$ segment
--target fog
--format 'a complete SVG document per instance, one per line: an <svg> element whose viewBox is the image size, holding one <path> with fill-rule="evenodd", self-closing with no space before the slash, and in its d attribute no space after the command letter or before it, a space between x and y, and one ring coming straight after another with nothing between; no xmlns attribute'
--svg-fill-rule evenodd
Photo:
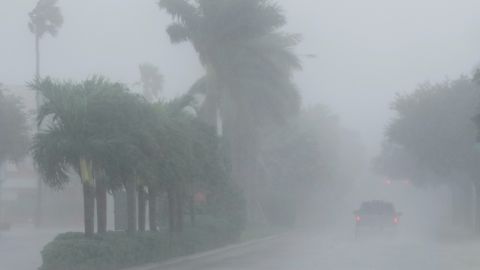
<svg viewBox="0 0 480 270"><path fill-rule="evenodd" d="M187 24L166 7L159 9L158 0L57 0L64 20L55 38L45 33L40 42L41 78L35 85L35 36L28 30L29 14L39 0L0 0L0 106L0 114L13 114L5 104L14 104L26 115L0 122L0 129L16 131L29 137L27 143L9 153L9 138L0 141L0 269L37 269L43 262L44 270L57 270L40 256L40 250L59 233L84 230L88 239L88 225L101 236L102 208L105 213L104 230L133 232L149 230L168 233L171 258L158 256L149 260L106 266L120 269L157 262L151 269L479 269L480 198L478 141L480 102L480 73L475 74L480 62L480 2L475 0L336 0L275 0L285 16L286 24L261 34L296 33L302 38L291 50L278 39L276 48L299 58L302 68L297 70L295 63L282 63L282 56L265 56L284 64L278 71L287 79L271 79L268 69L248 73L252 60L240 61L242 51L232 59L205 57L210 48L190 35L183 43L173 45L166 29L172 23ZM47 146L60 145L59 140L41 148L41 135L76 118L60 118L61 112L49 112L36 120L34 90L46 97L46 109L55 97L49 89L70 89L67 80L79 90L95 85L107 92L112 88L140 93L146 98L125 94L123 105L110 104L98 96L91 97L91 107L81 112L100 131L102 143L112 140L117 132L129 133L130 140L102 147L96 144L76 146L68 149L89 149L102 158L91 158L83 152L65 155L61 166L51 166ZM245 225L236 240L186 248L172 247L183 235L184 223L215 225L243 211L245 220L231 222ZM392 202L395 232L390 234L383 223L381 233L358 233L369 214L363 215L362 202ZM293 93L284 100L262 101L268 94L245 98L222 92L230 87L245 94L247 89L277 86L284 92L292 90L295 85L301 100L298 104ZM158 68L159 94L153 103L146 93L149 84L138 70L144 62ZM138 148L131 159L119 160L127 143ZM116 128L108 129L100 121L111 115L121 120ZM87 200L89 182L102 182L109 187L93 187L90 206ZM185 103L181 115L171 122L163 120L181 111L176 106ZM43 207L43 225L37 224L38 207ZM240 83L224 74L236 69ZM242 63L245 70L221 61ZM40 178L45 182L40 192L35 181ZM190 151L189 161L176 159ZM214 126L210 133L196 128ZM82 133L82 129L72 128L71 133ZM154 135L150 136L140 132L144 128ZM150 131L153 122L162 126ZM110 82L121 82L125 88ZM28 259L22 262L22 251ZM99 270L103 266L87 266ZM7 222L8 231L1 228ZM123 167L134 167L131 172Z"/></svg>
<svg viewBox="0 0 480 270"><path fill-rule="evenodd" d="M474 0L431 0L383 1L377 0L359 1L334 1L282 0L281 4L288 17L288 30L302 34L303 40L298 49L300 54L313 54L318 57L304 59L304 71L298 74L296 81L306 102L311 104L320 103L326 104L339 114L347 125L361 132L364 139L372 150L372 155L377 151L384 127L389 117L388 106L395 93L410 91L419 83L426 81L436 81L471 72L480 59L478 48L480 37L477 26L480 22L478 15L479 3ZM157 64L167 79L164 86L170 97L184 92L203 72L190 45L172 46L163 28L169 21L168 15L159 13L154 1L85 0L62 2L62 11L67 19L61 35L54 39L46 38L43 42L44 72L56 77L80 79L93 74L104 74L113 79L128 83L137 82L136 71L138 64L147 61ZM8 64L0 67L3 83L18 85L30 80L34 74L32 36L26 29L27 12L34 4L35 0L9 1L4 0L0 4L2 42L0 46L0 59ZM66 68L64 63L76 63Z"/></svg>

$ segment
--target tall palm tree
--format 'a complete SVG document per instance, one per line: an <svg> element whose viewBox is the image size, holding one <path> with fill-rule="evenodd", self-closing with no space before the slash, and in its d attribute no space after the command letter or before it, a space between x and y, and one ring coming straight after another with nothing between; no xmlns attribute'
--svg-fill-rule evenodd
<svg viewBox="0 0 480 270"><path fill-rule="evenodd" d="M63 17L61 13L60 8L56 5L59 0L39 0L33 10L29 14L30 22L29 20L28 26L31 32L35 37L36 65L36 69L35 78L40 80L40 41L44 36L45 34L49 34L52 36L57 36L59 28L63 25Z"/></svg>
<svg viewBox="0 0 480 270"><path fill-rule="evenodd" d="M259 128L270 123L282 120L298 112L300 105L299 95L292 81L292 72L301 67L299 59L291 50L299 41L299 36L282 33L278 30L287 22L278 5L266 0L228 0L220 1L198 0L160 0L160 7L172 15L174 22L166 29L173 43L190 42L197 52L200 60L206 71L206 75L192 88L192 93L198 94L202 91L204 101L200 109L200 116L210 124L215 125L220 117L224 133L230 143L233 177L244 189L246 193L250 220L258 219L255 215L259 197L255 193L258 183L255 179L256 171Z"/></svg>
<svg viewBox="0 0 480 270"><path fill-rule="evenodd" d="M41 73L40 68L40 41L46 34L50 34L52 36L56 36L60 27L63 25L63 17L61 13L60 8L56 6L57 0L39 0L33 10L29 14L30 22L29 20L28 26L30 31L35 37L35 54L36 58L35 73L35 80L40 80ZM37 201L35 215L35 220L36 226L40 226L42 222L42 209L43 201L42 181L38 178L37 191ZM36 92L36 107L39 108L41 101L41 96Z"/></svg>

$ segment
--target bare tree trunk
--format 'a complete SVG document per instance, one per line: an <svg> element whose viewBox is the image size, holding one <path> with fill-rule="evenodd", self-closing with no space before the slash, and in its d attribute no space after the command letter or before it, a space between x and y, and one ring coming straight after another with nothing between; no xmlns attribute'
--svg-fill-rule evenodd
<svg viewBox="0 0 480 270"><path fill-rule="evenodd" d="M107 229L107 187L105 181L106 180L101 178L103 177L99 177L96 181L96 190L97 212L97 232L101 234L106 233Z"/></svg>
<svg viewBox="0 0 480 270"><path fill-rule="evenodd" d="M38 178L37 181L37 190L36 203L34 221L37 228L41 226L43 222L43 183L42 179ZM40 81L40 37L37 33L35 36L35 55L36 59L35 76L35 81ZM36 109L38 110L41 104L40 99L40 94L36 92Z"/></svg>
<svg viewBox="0 0 480 270"><path fill-rule="evenodd" d="M157 206L156 208L157 200L157 189L152 186L150 186L148 190L148 194L149 214L149 227L150 231L157 231Z"/></svg>
<svg viewBox="0 0 480 270"><path fill-rule="evenodd" d="M94 188L91 184L84 182L83 185L84 208L84 222L85 236L88 237L93 237L94 233L94 229L95 201L95 193Z"/></svg>
<svg viewBox="0 0 480 270"><path fill-rule="evenodd" d="M451 198L451 221L453 226L457 226L459 221L458 214L459 205L458 200L458 193L454 183L449 185L449 186Z"/></svg>
<svg viewBox="0 0 480 270"><path fill-rule="evenodd" d="M183 193L181 189L179 188L177 188L176 193L176 204L175 202L176 210L176 231L178 232L182 232L184 227L184 215L183 210L184 206Z"/></svg>
<svg viewBox="0 0 480 270"><path fill-rule="evenodd" d="M38 228L42 226L43 222L43 183L41 178L39 177L37 180L37 189L35 211L34 219L35 225Z"/></svg>
<svg viewBox="0 0 480 270"><path fill-rule="evenodd" d="M138 189L138 228L140 232L145 232L146 228L146 197L145 190L144 186L139 186Z"/></svg>
<svg viewBox="0 0 480 270"><path fill-rule="evenodd" d="M264 215L263 207L260 202L259 191L260 181L257 161L258 155L258 149L257 144L258 136L254 121L250 115L236 115L235 111L228 114L225 123L225 131L228 142L232 165L232 179L238 186L242 188L245 197L247 216L247 222L249 225L266 224L266 219Z"/></svg>
<svg viewBox="0 0 480 270"><path fill-rule="evenodd" d="M35 36L35 49L36 61L35 78L37 81L40 80L40 37L37 33Z"/></svg>
<svg viewBox="0 0 480 270"><path fill-rule="evenodd" d="M167 191L168 209L169 232L175 232L175 222L176 224L175 211L176 208L175 203L175 195L172 187L169 187Z"/></svg>
<svg viewBox="0 0 480 270"><path fill-rule="evenodd" d="M480 180L479 182L478 180L474 182L475 192L475 232L478 234L480 234Z"/></svg>
<svg viewBox="0 0 480 270"><path fill-rule="evenodd" d="M126 193L127 192L122 189L121 190L117 190L113 192L114 202L114 227L115 231L125 231L127 228L127 220Z"/></svg>
<svg viewBox="0 0 480 270"><path fill-rule="evenodd" d="M192 193L189 197L189 207L190 221L192 226L195 226L196 216L195 205L194 196Z"/></svg>
<svg viewBox="0 0 480 270"><path fill-rule="evenodd" d="M469 189L467 181L459 181L451 185L452 199L452 221L453 225L465 228L469 228L472 222L471 209L472 199L471 190L471 186Z"/></svg>
<svg viewBox="0 0 480 270"><path fill-rule="evenodd" d="M137 227L136 206L136 194L135 183L133 180L129 180L126 184L127 202L127 231L129 234L133 234L137 231Z"/></svg>

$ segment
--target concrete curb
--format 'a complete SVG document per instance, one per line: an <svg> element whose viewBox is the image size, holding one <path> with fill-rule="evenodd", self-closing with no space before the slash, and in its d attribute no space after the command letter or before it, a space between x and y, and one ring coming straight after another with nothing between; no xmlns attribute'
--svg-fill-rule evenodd
<svg viewBox="0 0 480 270"><path fill-rule="evenodd" d="M269 241L280 237L284 234L283 233L270 236L252 240L236 244L229 245L221 248L195 254L176 258L171 259L163 262L153 263L141 266L125 269L126 270L157 270L163 267L170 266L174 264L186 262L190 262L196 260L212 256L226 252L246 247Z"/></svg>

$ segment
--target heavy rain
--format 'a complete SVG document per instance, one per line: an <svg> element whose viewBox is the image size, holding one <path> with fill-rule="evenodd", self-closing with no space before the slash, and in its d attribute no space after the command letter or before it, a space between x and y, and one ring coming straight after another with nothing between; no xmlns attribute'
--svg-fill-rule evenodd
<svg viewBox="0 0 480 270"><path fill-rule="evenodd" d="M0 0L0 270L260 270L267 269L290 270L475 270L480 268L480 1L476 0L337 0Z"/></svg>

